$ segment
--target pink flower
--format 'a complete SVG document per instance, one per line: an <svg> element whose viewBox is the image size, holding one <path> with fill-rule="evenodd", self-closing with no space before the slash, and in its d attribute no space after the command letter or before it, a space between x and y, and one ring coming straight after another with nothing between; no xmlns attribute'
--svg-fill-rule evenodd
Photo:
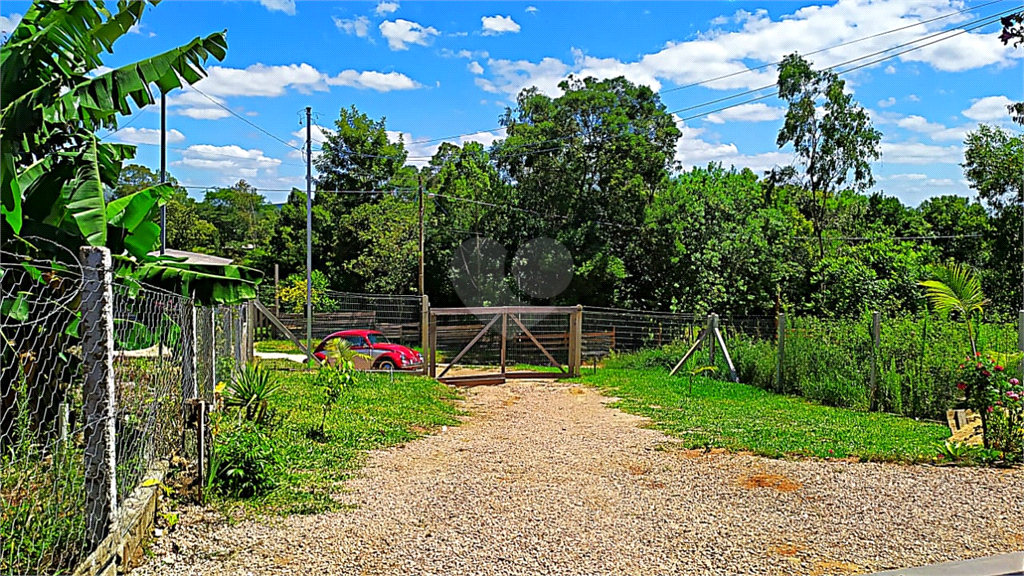
<svg viewBox="0 0 1024 576"><path fill-rule="evenodd" d="M966 384L962 382L961 382L957 384L957 388L962 391L966 389Z"/></svg>
<svg viewBox="0 0 1024 576"><path fill-rule="evenodd" d="M979 362L979 363L976 364L976 368L980 370L981 369L983 368L983 364Z"/></svg>
<svg viewBox="0 0 1024 576"><path fill-rule="evenodd" d="M990 405L987 409L988 414L989 413L993 412L994 408L991 406Z"/></svg>
<svg viewBox="0 0 1024 576"><path fill-rule="evenodd" d="M1020 381L1016 378L1011 378L1009 381L1010 384L1014 386L1016 386L1020 384Z"/></svg>
<svg viewBox="0 0 1024 576"><path fill-rule="evenodd" d="M975 357L980 357L981 355L981 353L979 352L975 352Z"/></svg>
<svg viewBox="0 0 1024 576"><path fill-rule="evenodd" d="M990 377L992 373L987 370L983 370L982 373L982 375L986 377Z"/></svg>
<svg viewBox="0 0 1024 576"><path fill-rule="evenodd" d="M964 364L960 364L959 367L959 369L964 369Z"/></svg>
<svg viewBox="0 0 1024 576"><path fill-rule="evenodd" d="M997 365L994 367L996 371L1001 372L1004 370L1004 367L1000 365Z"/></svg>

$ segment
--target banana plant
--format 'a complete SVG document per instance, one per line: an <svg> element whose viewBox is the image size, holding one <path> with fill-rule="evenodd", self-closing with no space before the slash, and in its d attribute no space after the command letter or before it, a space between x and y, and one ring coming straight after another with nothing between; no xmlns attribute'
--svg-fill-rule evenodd
<svg viewBox="0 0 1024 576"><path fill-rule="evenodd" d="M84 245L108 247L118 260L119 275L145 281L209 302L230 303L253 298L261 274L238 266L192 267L172 258L150 256L160 237L155 215L173 192L169 185L157 185L107 203L105 190L116 185L123 162L135 157L135 146L102 141L96 131L117 129L119 117L155 102L153 86L163 93L197 82L206 76L204 65L211 58L221 62L227 53L225 32L212 33L147 59L104 71L102 55L113 52L114 43L138 24L150 0L120 0L115 7L103 2L48 2L36 0L0 49L0 88L2 104L0 111L0 237L5 238L5 250L38 257L68 260Z"/></svg>

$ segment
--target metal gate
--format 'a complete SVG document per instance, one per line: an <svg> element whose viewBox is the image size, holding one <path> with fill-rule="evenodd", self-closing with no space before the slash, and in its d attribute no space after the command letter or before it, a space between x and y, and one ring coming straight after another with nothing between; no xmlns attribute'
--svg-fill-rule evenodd
<svg viewBox="0 0 1024 576"><path fill-rule="evenodd" d="M493 384L503 383L507 378L545 378L574 377L579 375L582 355L582 307L511 306L505 307L444 308L430 310L426 356L428 375L446 383L466 385ZM467 366L478 368L472 374L448 375L453 368L460 369ZM516 370L517 365L526 369Z"/></svg>

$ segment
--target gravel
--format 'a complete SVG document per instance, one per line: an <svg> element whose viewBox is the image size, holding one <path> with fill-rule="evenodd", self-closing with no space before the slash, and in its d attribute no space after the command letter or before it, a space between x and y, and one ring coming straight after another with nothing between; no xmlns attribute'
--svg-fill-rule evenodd
<svg viewBox="0 0 1024 576"><path fill-rule="evenodd" d="M773 460L748 455L682 450L662 433L642 427L645 420L604 406L609 400L590 389L564 383L513 381L503 386L467 390L465 406L472 414L463 424L397 448L372 453L366 466L338 498L353 508L333 513L248 520L229 526L213 512L196 508L183 511L179 525L154 543L154 557L133 574L188 575L395 574L438 575L544 574L703 574L851 574L976 557L1024 548L1024 470L965 469L809 460Z"/></svg>

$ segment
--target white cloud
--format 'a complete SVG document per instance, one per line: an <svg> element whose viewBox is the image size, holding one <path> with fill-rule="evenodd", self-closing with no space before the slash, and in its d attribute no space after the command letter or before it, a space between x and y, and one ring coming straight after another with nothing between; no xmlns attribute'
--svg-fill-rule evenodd
<svg viewBox="0 0 1024 576"><path fill-rule="evenodd" d="M9 16L0 16L0 33L9 35L16 27L22 18L22 15L17 13L13 13Z"/></svg>
<svg viewBox="0 0 1024 576"><path fill-rule="evenodd" d="M735 143L711 142L700 137L707 131L705 129L687 126L678 115L673 115L682 135L677 143L675 159L684 170L694 167L706 167L708 163L719 162L726 167L749 168L758 174L777 166L793 163L793 154L775 151L758 154L742 154Z"/></svg>
<svg viewBox="0 0 1024 576"><path fill-rule="evenodd" d="M963 116L981 122L1005 121L1009 118L1008 105L1014 102L1005 96L1001 95L999 96L990 96L975 100L969 108L961 112Z"/></svg>
<svg viewBox="0 0 1024 576"><path fill-rule="evenodd" d="M214 96L207 97L194 90L185 89L170 93L167 98L167 105L171 113L196 119L213 120L229 117L231 113L216 104L226 105L224 99Z"/></svg>
<svg viewBox="0 0 1024 576"><path fill-rule="evenodd" d="M521 29L520 25L513 20L510 16L504 16L496 15L491 17L486 16L481 18L482 24L482 34L486 36L491 35L495 35L507 33L518 33Z"/></svg>
<svg viewBox="0 0 1024 576"><path fill-rule="evenodd" d="M463 58L467 59L488 58L490 54L486 51L478 51L460 50L456 52L446 48L442 48L438 54L445 58Z"/></svg>
<svg viewBox="0 0 1024 576"><path fill-rule="evenodd" d="M119 130L116 134L116 138L121 141L133 144L147 144L156 145L160 144L160 130L156 129L127 127ZM172 129L167 132L166 140L169 144L181 142L185 140L185 136L179 131L175 129Z"/></svg>
<svg viewBox="0 0 1024 576"><path fill-rule="evenodd" d="M880 100L877 104L879 107L884 108L890 107L896 104L897 101L895 97L890 97L884 100Z"/></svg>
<svg viewBox="0 0 1024 576"><path fill-rule="evenodd" d="M375 13L379 16L385 16L394 12L398 10L400 6L398 2L382 1L377 5L375 9Z"/></svg>
<svg viewBox="0 0 1024 576"><path fill-rule="evenodd" d="M495 141L506 137L505 128L491 132L479 132L448 140L417 143L417 141L429 140L431 138L422 136L415 138L410 132L386 131L390 142L397 142L399 138L403 141L409 157L407 163L421 167L427 165L442 143L447 142L461 146L469 142L479 142L485 147L491 146Z"/></svg>
<svg viewBox="0 0 1024 576"><path fill-rule="evenodd" d="M954 127L950 128L938 123L931 122L921 116L916 115L912 115L899 119L896 123L899 127L916 132L928 135L931 140L936 141L962 141L964 138L969 128L968 126Z"/></svg>
<svg viewBox="0 0 1024 576"><path fill-rule="evenodd" d="M212 96L254 96L275 97L284 95L289 87L307 95L313 91L326 91L322 73L307 63L272 66L256 63L244 69L213 66L208 69L209 76L196 84L199 88Z"/></svg>
<svg viewBox="0 0 1024 576"><path fill-rule="evenodd" d="M543 92L550 94L561 93L557 86L573 69L559 59L547 57L535 64L525 60L514 61L508 60L489 60L488 65L494 73L494 80L477 79L477 85L486 91L493 92L502 92L515 96L524 88L531 86L536 86Z"/></svg>
<svg viewBox="0 0 1024 576"><path fill-rule="evenodd" d="M384 21L379 26L382 36L387 39L389 48L396 51L408 49L408 44L428 45L433 37L441 33L433 27L424 27L418 23L402 19L398 19L394 21Z"/></svg>
<svg viewBox="0 0 1024 576"><path fill-rule="evenodd" d="M293 16L296 12L295 5L295 0L259 0L260 4L271 11L280 11Z"/></svg>
<svg viewBox="0 0 1024 576"><path fill-rule="evenodd" d="M366 16L362 16L352 19L342 19L335 16L332 18L337 28L341 31L351 35L356 35L357 37L364 38L368 36L370 21Z"/></svg>
<svg viewBox="0 0 1024 576"><path fill-rule="evenodd" d="M906 97L907 101L915 102L919 102L920 98L915 94L911 94Z"/></svg>
<svg viewBox="0 0 1024 576"><path fill-rule="evenodd" d="M682 85L739 72L743 73L704 84L709 88L720 90L744 90L774 84L777 74L774 65L751 71L749 67L773 63L794 52L806 53L821 49L823 37L829 45L847 44L812 56L816 68L831 66L923 37L970 18L966 14L922 24L925 20L960 10L962 6L958 0L916 0L912 2L873 2L865 0L839 0L833 4L807 6L774 18L763 10L754 13L739 11L732 17L738 29L727 31L716 28L696 33L691 40L668 43L661 49L632 60L574 55L572 63L547 58L538 63L519 61L503 69L513 72L514 79L501 75L501 69L494 70L493 84L510 93L517 88L535 85L552 95L557 94L558 79L547 76L556 65L544 61L553 60L568 73L580 73L587 68L599 77L624 74L629 80L658 88L655 82ZM958 71L993 65L1006 65L1024 56L1024 50L1014 50L1001 44L994 34L969 32L954 36L923 49L902 54L898 58L905 62L921 62L941 71ZM888 63L878 63L874 67L883 68ZM900 29L884 36L879 33Z"/></svg>
<svg viewBox="0 0 1024 576"><path fill-rule="evenodd" d="M401 73L395 72L384 73L372 71L359 72L355 70L346 70L336 76L325 78L325 84L352 87L362 89L370 89L380 92L387 92L395 90L408 90L420 88L422 85Z"/></svg>
<svg viewBox="0 0 1024 576"><path fill-rule="evenodd" d="M939 146L913 142L887 142L883 140L881 144L882 156L882 161L886 163L917 165L956 164L961 162L963 158L962 148L956 145L944 146Z"/></svg>
<svg viewBox="0 0 1024 576"><path fill-rule="evenodd" d="M530 13L534 13L538 12L538 8L535 6L526 6L525 12Z"/></svg>
<svg viewBox="0 0 1024 576"><path fill-rule="evenodd" d="M467 65L467 69L473 74L478 75L483 73L484 71L483 67L476 61L472 61Z"/></svg>
<svg viewBox="0 0 1024 576"><path fill-rule="evenodd" d="M749 122L757 122L777 120L784 118L786 113L785 109L777 107L772 107L762 103L755 103L736 106L708 116L704 119L708 122L716 124L721 124L728 121Z"/></svg>
<svg viewBox="0 0 1024 576"><path fill-rule="evenodd" d="M236 181L240 178L252 178L262 174L273 174L281 163L280 159L268 157L259 149L245 149L236 145L218 146L205 144L189 146L183 153L183 158L171 164L216 172L223 180Z"/></svg>
<svg viewBox="0 0 1024 576"><path fill-rule="evenodd" d="M897 72L896 67L890 64L884 70L885 74L890 74L888 75L894 74Z"/></svg>

